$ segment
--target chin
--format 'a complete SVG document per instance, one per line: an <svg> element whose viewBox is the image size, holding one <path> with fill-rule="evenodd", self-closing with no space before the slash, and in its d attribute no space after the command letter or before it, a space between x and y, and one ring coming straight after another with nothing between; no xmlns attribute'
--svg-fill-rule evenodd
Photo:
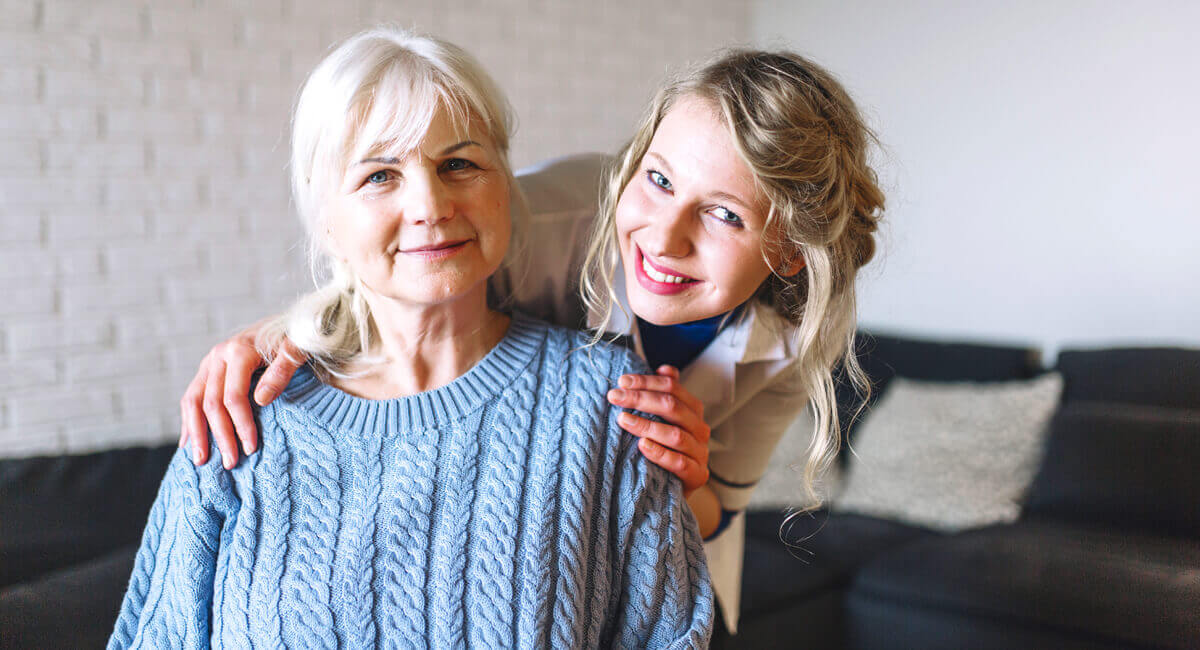
<svg viewBox="0 0 1200 650"><path fill-rule="evenodd" d="M655 296L638 295L629 297L629 303L631 309L637 317L655 325L666 326L688 322L687 309L682 305L672 305L667 301Z"/></svg>

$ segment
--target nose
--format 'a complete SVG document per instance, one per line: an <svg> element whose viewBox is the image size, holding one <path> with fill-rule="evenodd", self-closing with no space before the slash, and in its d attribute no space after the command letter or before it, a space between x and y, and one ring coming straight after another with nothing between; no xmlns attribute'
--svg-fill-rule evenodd
<svg viewBox="0 0 1200 650"><path fill-rule="evenodd" d="M405 174L404 213L407 221L414 224L433 225L450 218L453 214L453 202L449 189L435 171L414 173L410 171Z"/></svg>
<svg viewBox="0 0 1200 650"><path fill-rule="evenodd" d="M639 243L644 252L656 257L666 257L677 258L686 256L691 250L691 229L694 224L691 208L687 205L683 205L672 202L664 206L653 214L649 225Z"/></svg>

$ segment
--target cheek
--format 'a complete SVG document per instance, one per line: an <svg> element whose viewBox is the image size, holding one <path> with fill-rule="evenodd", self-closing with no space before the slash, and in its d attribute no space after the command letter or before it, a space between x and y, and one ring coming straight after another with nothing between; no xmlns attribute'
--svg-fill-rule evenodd
<svg viewBox="0 0 1200 650"><path fill-rule="evenodd" d="M332 216L328 223L334 251L340 257L352 263L370 258L386 248L394 238L394 226L375 211L363 206L342 206L336 211L329 212Z"/></svg>
<svg viewBox="0 0 1200 650"><path fill-rule="evenodd" d="M643 190L635 185L638 179L634 178L621 194L615 209L615 223L618 234L623 237L646 224L647 215L651 213L651 203L649 198Z"/></svg>
<svg viewBox="0 0 1200 650"><path fill-rule="evenodd" d="M752 245L742 242L725 241L714 242L706 256L706 266L714 276L721 278L726 290L737 295L739 301L749 297L766 279L769 274L769 269L756 243Z"/></svg>

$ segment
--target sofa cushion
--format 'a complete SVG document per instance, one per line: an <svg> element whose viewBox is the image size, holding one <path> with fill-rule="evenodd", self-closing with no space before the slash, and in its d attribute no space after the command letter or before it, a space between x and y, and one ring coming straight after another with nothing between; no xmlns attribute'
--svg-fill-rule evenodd
<svg viewBox="0 0 1200 650"><path fill-rule="evenodd" d="M47 571L99 556L115 548L140 541L149 510L176 446L169 445L160 447L138 447L81 455L0 460L0 586L22 581Z"/></svg>
<svg viewBox="0 0 1200 650"><path fill-rule="evenodd" d="M838 645L816 646L873 650L919 649L924 650L1133 650L1137 648L1159 650L1158 646L1136 646L1123 641L1076 630L1064 630L1041 625L1025 625L1016 621L943 608L929 608L912 602L881 598L859 591L851 591L846 595L844 616L845 640Z"/></svg>
<svg viewBox="0 0 1200 650"><path fill-rule="evenodd" d="M1045 428L1059 402L1062 378L1052 373L1036 379L1001 382L921 382L897 377L863 423L841 492L833 501L831 510L887 518L949 532L1016 520L1038 467L1044 443Z"/></svg>
<svg viewBox="0 0 1200 650"><path fill-rule="evenodd" d="M113 629L132 571L138 544L130 544L91 560L45 574L34 580L0 589L0 648L98 648L104 646Z"/></svg>
<svg viewBox="0 0 1200 650"><path fill-rule="evenodd" d="M931 381L964 381L989 382L1033 378L1042 372L1040 352L1035 347L957 342L937 342L880 334L860 332L855 343L857 359L872 383L872 392L868 407L876 401L894 377ZM835 388L841 429L851 440L856 427L853 418L860 403L855 390L843 373L839 373Z"/></svg>
<svg viewBox="0 0 1200 650"><path fill-rule="evenodd" d="M1057 367L1065 379L1064 401L1069 403L1080 401L1113 402L1180 408L1200 409L1200 350L1179 348L1114 348L1095 350L1065 350L1058 356Z"/></svg>
<svg viewBox="0 0 1200 650"><path fill-rule="evenodd" d="M886 520L854 515L832 515L823 510L789 517L779 509L747 512L746 545L743 570L741 613L743 618L779 610L811 599L831 590L842 590L847 586L858 567L878 555L914 539L937 535L931 531Z"/></svg>
<svg viewBox="0 0 1200 650"><path fill-rule="evenodd" d="M969 613L1025 625L1042 626L1084 634L1093 634L1130 643L1168 647L1195 647L1200 640L1200 545L1178 538L1135 534L1102 527L1043 521L1025 521L943 537L919 539L880 557L860 570L852 591L905 606Z"/></svg>
<svg viewBox="0 0 1200 650"><path fill-rule="evenodd" d="M1124 527L1168 532L1200 539L1200 417L1200 411L1109 404L1077 403L1065 405L1052 420L1045 458L1032 488L1025 511L1066 520L1089 521Z"/></svg>

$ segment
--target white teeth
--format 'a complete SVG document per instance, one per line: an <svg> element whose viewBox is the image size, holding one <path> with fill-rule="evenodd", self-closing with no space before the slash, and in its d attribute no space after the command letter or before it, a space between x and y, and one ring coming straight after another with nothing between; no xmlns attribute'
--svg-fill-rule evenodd
<svg viewBox="0 0 1200 650"><path fill-rule="evenodd" d="M658 271L651 266L646 258L643 255L643 260L642 264L644 272L653 280L664 283L682 283L688 281L687 278L665 274Z"/></svg>

